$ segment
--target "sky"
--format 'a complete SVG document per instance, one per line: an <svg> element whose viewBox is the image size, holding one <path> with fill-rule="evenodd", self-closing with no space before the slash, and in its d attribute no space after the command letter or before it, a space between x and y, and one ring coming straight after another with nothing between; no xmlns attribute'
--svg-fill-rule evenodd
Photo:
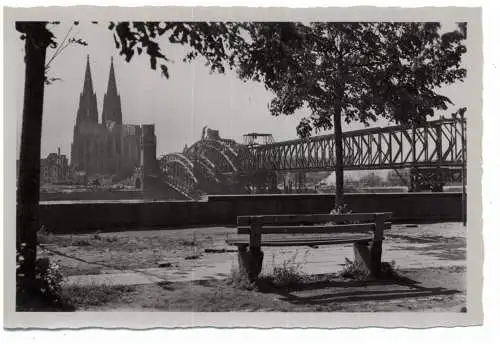
<svg viewBox="0 0 500 344"><path fill-rule="evenodd" d="M110 61L113 56L118 88L122 103L123 122L127 124L155 124L158 145L157 155L181 151L185 144L190 145L200 139L203 126L219 130L222 137L234 139L241 142L244 134L250 132L272 133L276 141L296 138L296 126L300 118L309 115L305 108L290 116L272 117L267 108L272 96L261 83L241 81L232 70L222 74L211 74L202 57L191 63L183 63L182 58L187 51L183 46L168 44L162 45L162 50L173 62L169 64L170 79L161 76L159 70L151 70L147 56L135 57L128 63L118 53L111 33L104 24L81 23L72 30L72 36L85 40L89 46L70 45L52 62L49 77L62 78L45 88L44 111L42 138L42 158L59 149L69 157L80 92L82 91L87 53L89 54L94 88L97 96L99 119L102 114L102 102L109 75ZM19 155L24 82L24 42L18 39L5 43L13 46L6 50L18 77L14 80L16 88L17 140L17 151ZM466 87L459 83L442 90L456 105L447 112L465 105ZM57 40L61 40L70 27L70 23L63 23L53 28ZM5 34L19 36L13 25L7 26ZM344 130L364 128L360 123L344 126ZM49 49L46 57L51 57L55 50ZM387 125L387 123L378 123L374 125Z"/></svg>

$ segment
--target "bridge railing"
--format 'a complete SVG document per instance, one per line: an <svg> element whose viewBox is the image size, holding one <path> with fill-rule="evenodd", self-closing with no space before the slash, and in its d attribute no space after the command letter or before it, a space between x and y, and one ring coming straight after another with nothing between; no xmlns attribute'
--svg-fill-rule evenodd
<svg viewBox="0 0 500 344"><path fill-rule="evenodd" d="M381 128L372 128L347 132L343 136L344 167L349 170L362 169L385 169L424 166L461 166L466 155L465 124L465 119L442 119L430 122L418 127L396 126ZM335 150L334 135L330 134L303 139L280 142L248 148L249 152L248 156L241 161L241 170L246 171L256 171L260 170L275 171L329 170L335 169Z"/></svg>

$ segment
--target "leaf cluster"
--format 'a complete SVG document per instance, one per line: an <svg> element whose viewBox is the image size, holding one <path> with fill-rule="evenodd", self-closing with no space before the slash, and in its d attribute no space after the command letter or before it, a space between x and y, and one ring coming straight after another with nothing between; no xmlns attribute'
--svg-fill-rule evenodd
<svg viewBox="0 0 500 344"><path fill-rule="evenodd" d="M262 81L276 95L269 105L272 115L292 114L299 108L306 106L312 111L310 117L302 119L297 129L300 136L309 136L314 129L332 129L332 116L337 111L347 122L358 121L366 124L381 117L404 124L421 124L437 110L446 110L451 100L437 92L441 86L465 79L466 71L461 65L461 57L465 53L466 23L460 23L455 31L442 33L439 23L336 23L322 22L309 24L293 23L253 23L250 30L251 42L240 51L239 74L241 78Z"/></svg>
<svg viewBox="0 0 500 344"><path fill-rule="evenodd" d="M242 40L239 34L240 23L207 22L111 22L107 28L113 32L115 44L121 55L125 57L126 61L130 61L135 54L139 55L146 53L149 57L151 69L156 69L159 61L162 75L169 78L168 65L169 60L165 54L167 45L160 45L162 36L172 44L178 44L190 47L189 51L183 59L184 62L189 62L201 55L206 59L206 63L213 72L225 73L226 66L232 67L235 63L235 56L229 52Z"/></svg>

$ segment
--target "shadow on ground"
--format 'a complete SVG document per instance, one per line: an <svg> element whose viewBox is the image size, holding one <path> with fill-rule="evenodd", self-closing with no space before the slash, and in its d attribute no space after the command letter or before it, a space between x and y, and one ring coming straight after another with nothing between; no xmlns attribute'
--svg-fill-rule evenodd
<svg viewBox="0 0 500 344"><path fill-rule="evenodd" d="M342 280L337 277L328 277L324 280L300 283L284 288L277 288L267 281L260 281L257 287L260 292L276 294L280 300L296 305L308 306L323 305L329 304L338 306L343 303L362 302L368 301L372 302L377 301L394 301L424 297L445 296L460 293L459 290L437 287L422 286L419 282L405 277L400 277L390 280L374 280L368 281L346 280Z"/></svg>

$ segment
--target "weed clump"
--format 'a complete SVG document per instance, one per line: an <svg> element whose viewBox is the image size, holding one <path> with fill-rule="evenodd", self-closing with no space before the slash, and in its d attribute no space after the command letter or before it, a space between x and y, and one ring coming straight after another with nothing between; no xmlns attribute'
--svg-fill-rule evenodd
<svg viewBox="0 0 500 344"><path fill-rule="evenodd" d="M372 279L372 277L367 270L363 268L358 264L354 262L347 258L345 258L344 268L340 271L339 275L344 278L351 279L359 281L364 281ZM381 270L379 275L377 279L387 280L396 279L400 277L395 266L395 262L394 260L390 262L381 262Z"/></svg>
<svg viewBox="0 0 500 344"><path fill-rule="evenodd" d="M227 280L227 284L235 287L238 289L251 290L255 290L257 286L257 282L250 282L250 281L246 275L240 272L238 268L234 266L232 266L229 279Z"/></svg>
<svg viewBox="0 0 500 344"><path fill-rule="evenodd" d="M257 280L253 282L249 281L248 276L240 272L239 269L233 266L231 270L231 275L227 283L241 289L264 291L275 289L280 289L293 287L299 285L307 279L302 270L302 263L297 263L297 252L293 257L280 264L276 264L274 255L273 258L270 271L261 275Z"/></svg>

